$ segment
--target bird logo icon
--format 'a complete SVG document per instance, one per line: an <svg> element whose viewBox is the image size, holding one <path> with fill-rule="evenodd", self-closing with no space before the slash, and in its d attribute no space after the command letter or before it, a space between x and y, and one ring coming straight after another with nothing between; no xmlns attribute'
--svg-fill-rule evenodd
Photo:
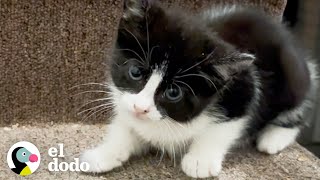
<svg viewBox="0 0 320 180"><path fill-rule="evenodd" d="M40 161L40 155L39 151L36 146L29 142L24 141L16 143L12 146L8 152L7 158L8 164L12 171L21 176L27 176L31 174L39 167Z"/></svg>

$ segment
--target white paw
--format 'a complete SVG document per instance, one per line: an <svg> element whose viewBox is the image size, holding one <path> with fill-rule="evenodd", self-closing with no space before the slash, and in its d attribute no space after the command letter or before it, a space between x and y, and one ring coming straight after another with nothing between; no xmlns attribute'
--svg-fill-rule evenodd
<svg viewBox="0 0 320 180"><path fill-rule="evenodd" d="M297 135L299 131L299 129L291 128L285 128L272 125L269 125L263 132L258 139L257 145L257 149L261 152L264 152L270 154L274 154L278 153L288 146L294 142Z"/></svg>
<svg viewBox="0 0 320 180"><path fill-rule="evenodd" d="M261 152L263 152L269 154L275 154L283 150L287 145L280 141L278 141L274 139L265 139L260 141L259 140L257 147L257 149Z"/></svg>
<svg viewBox="0 0 320 180"><path fill-rule="evenodd" d="M130 155L123 153L118 153L120 152L113 153L100 148L96 148L94 149L88 150L83 153L80 158L81 163L82 162L87 162L90 166L88 172L92 172L97 173L106 172L111 170L122 165L122 163L128 159Z"/></svg>
<svg viewBox="0 0 320 180"><path fill-rule="evenodd" d="M220 158L217 159L206 156L199 154L190 154L190 153L185 155L182 161L181 166L182 164L182 169L187 175L192 177L195 178L204 178L214 176L218 176L222 168L222 159Z"/></svg>

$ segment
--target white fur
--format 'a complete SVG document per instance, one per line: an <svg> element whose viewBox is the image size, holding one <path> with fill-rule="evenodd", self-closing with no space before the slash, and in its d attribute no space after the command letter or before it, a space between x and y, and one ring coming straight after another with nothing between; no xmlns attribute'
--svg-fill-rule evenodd
<svg viewBox="0 0 320 180"><path fill-rule="evenodd" d="M120 92L115 86L111 87L114 101L116 105L115 111L115 116L112 122L108 127L108 132L102 144L93 149L86 151L81 157L81 161L90 163L90 172L103 172L111 170L122 165L131 155L140 153L150 145L151 145L169 153L174 160L179 156L180 157L187 152L182 161L182 168L185 173L193 177L206 177L218 175L221 169L222 160L230 147L240 135L246 124L248 118L238 119L233 121L222 123L214 123L225 117L208 115L204 113L195 118L189 123L185 124L181 124L168 118L163 118L154 104L153 99L154 94L162 79L161 73L154 71L143 90L137 94L132 94L125 92ZM137 103L140 106L151 107L152 110L144 117L137 118L134 114L133 104Z"/></svg>
<svg viewBox="0 0 320 180"><path fill-rule="evenodd" d="M131 129L116 118L113 123L108 126L108 132L103 142L95 148L85 151L80 158L81 162L86 162L90 164L89 172L97 172L97 173L109 171L117 167L122 166L123 162L127 161L130 156L134 154L138 154L143 151L145 145L141 142L139 140L131 130Z"/></svg>
<svg viewBox="0 0 320 180"><path fill-rule="evenodd" d="M282 150L294 142L296 138L300 131L298 127L292 128L286 128L273 125L268 125L261 133L257 141L257 149L262 152L270 154L275 154ZM306 114L306 110L310 108L314 105L313 99L316 95L316 93L318 86L318 79L317 66L313 63L309 61L307 63L309 71L310 71L311 85L309 92L307 93L307 97L301 105L292 110L285 112L281 113L274 121L279 121L284 123L298 119Z"/></svg>
<svg viewBox="0 0 320 180"><path fill-rule="evenodd" d="M126 10L125 12L124 10L123 17L124 19L128 19L136 16L137 17L143 17L143 13L142 11L140 2L135 0L128 0L131 1L127 3L128 5L131 4L131 6L128 6Z"/></svg>
<svg viewBox="0 0 320 180"><path fill-rule="evenodd" d="M195 118L190 122L185 124L181 124L168 118L163 118L157 109L153 100L154 93L162 80L162 74L158 71L154 71L143 90L137 94L133 94L119 91L115 86L111 86L113 100L116 106L115 111L115 116L108 128L108 132L102 144L95 148L87 151L81 156L81 161L90 163L90 172L106 172L122 165L132 155L139 154L151 145L169 153L174 160L179 155L183 156L181 163L182 169L188 176L202 178L212 176L217 176L221 170L224 157L230 148L241 135L249 118L245 117L227 122L218 123L220 119L225 117L218 114L215 116L204 113ZM289 129L269 125L260 136L258 140L258 150L273 154L283 149L294 141L299 132L297 128ZM134 104L144 107L151 107L151 111L143 117L137 118L134 114ZM256 96L259 94L257 89Z"/></svg>
<svg viewBox="0 0 320 180"><path fill-rule="evenodd" d="M162 76L160 73L156 72L154 72L151 76L144 88L143 90L136 95L133 95L132 100L133 98L133 104L140 109L145 110L151 108L155 106L153 99L155 92L162 80ZM132 105L131 103L130 105Z"/></svg>
<svg viewBox="0 0 320 180"><path fill-rule="evenodd" d="M249 62L250 61L252 61L248 63L251 64L252 64L252 62L256 59L255 55L248 53L242 53L241 52L240 57L245 58L247 58Z"/></svg>
<svg viewBox="0 0 320 180"><path fill-rule="evenodd" d="M239 69L244 68L248 68L252 64L256 57L252 54L246 53L242 53L238 55L240 56L238 57L245 58L245 60L242 60L238 62L232 62L232 64L230 65L226 64L220 65L215 66L216 70L217 69L224 79L227 79L231 76L229 75L235 72L233 71L237 71Z"/></svg>
<svg viewBox="0 0 320 180"><path fill-rule="evenodd" d="M209 20L214 19L225 16L226 15L236 11L236 10L240 8L235 5L230 5L228 6L219 6L213 7L210 9L206 11L204 11L203 15L202 13L203 18L207 19Z"/></svg>
<svg viewBox="0 0 320 180"><path fill-rule="evenodd" d="M112 88L114 96L116 106L115 111L116 109L116 114L123 115L127 117L128 116L129 117L124 119L126 122L128 118L132 118L134 113L135 113L134 105L141 109L148 109L149 113L139 118L134 121L135 122L142 119L152 121L156 121L160 120L162 116L156 107L153 99L155 91L161 82L162 80L162 75L160 71L154 71L150 77L147 83L142 91L137 94L134 94L127 92L122 93L114 87Z"/></svg>
<svg viewBox="0 0 320 180"><path fill-rule="evenodd" d="M81 157L81 161L90 163L90 172L104 172L120 166L133 154L138 154L150 145L166 151L171 155L174 159L188 151L184 157L181 165L184 172L191 177L202 177L217 176L221 169L221 165L225 155L231 146L240 135L245 126L246 118L229 122L219 124L211 123L215 120L206 115L202 115L197 118L191 123L187 125L179 124L168 119L163 119L160 121L144 121L138 120L130 116L117 115L109 127L107 136L101 145L91 150L86 151Z"/></svg>
<svg viewBox="0 0 320 180"><path fill-rule="evenodd" d="M311 86L307 99L312 100L314 100L314 96L315 97L317 96L317 92L319 87L319 74L318 65L316 64L311 60L310 59L307 63L310 74L311 80Z"/></svg>
<svg viewBox="0 0 320 180"><path fill-rule="evenodd" d="M182 161L182 170L188 175L194 178L203 178L213 176L217 176L221 170L222 166L222 162L225 155L233 144L241 135L242 130L245 128L248 118L246 117L241 119L237 119L233 121L219 124L213 124L209 125L206 129L203 129L203 132L194 137L194 140L191 145L188 153L184 157Z"/></svg>
<svg viewBox="0 0 320 180"><path fill-rule="evenodd" d="M258 142L257 147L259 151L264 152L270 154L275 154L282 150L294 142L299 132L300 131L298 127L294 128L287 128L281 127L274 125L268 125L264 130L258 139Z"/></svg>

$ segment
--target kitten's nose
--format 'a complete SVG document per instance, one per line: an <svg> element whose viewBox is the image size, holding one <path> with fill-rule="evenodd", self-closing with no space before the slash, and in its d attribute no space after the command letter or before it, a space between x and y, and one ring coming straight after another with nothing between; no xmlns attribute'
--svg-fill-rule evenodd
<svg viewBox="0 0 320 180"><path fill-rule="evenodd" d="M149 108L144 108L138 107L135 103L134 105L134 109L137 114L146 114L150 111Z"/></svg>

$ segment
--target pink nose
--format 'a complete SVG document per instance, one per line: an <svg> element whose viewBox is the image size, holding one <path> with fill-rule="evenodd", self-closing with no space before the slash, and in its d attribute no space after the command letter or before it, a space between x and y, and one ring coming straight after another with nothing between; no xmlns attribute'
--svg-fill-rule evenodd
<svg viewBox="0 0 320 180"><path fill-rule="evenodd" d="M33 154L31 156L30 154L29 161L32 162L37 162L38 160L38 159L37 155Z"/></svg>
<svg viewBox="0 0 320 180"><path fill-rule="evenodd" d="M150 111L149 108L141 108L137 106L134 104L134 109L137 114L146 114Z"/></svg>

